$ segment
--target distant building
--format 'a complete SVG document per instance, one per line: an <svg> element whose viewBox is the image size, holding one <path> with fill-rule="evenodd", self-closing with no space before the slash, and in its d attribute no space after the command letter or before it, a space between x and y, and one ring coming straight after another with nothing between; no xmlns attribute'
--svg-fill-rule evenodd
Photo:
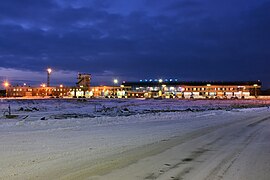
<svg viewBox="0 0 270 180"><path fill-rule="evenodd" d="M91 96L90 90L91 78L91 74L89 74L83 73L85 74L79 73L77 79L78 80L76 84L76 87L72 87L70 93L72 97L77 98L90 98Z"/></svg>
<svg viewBox="0 0 270 180"><path fill-rule="evenodd" d="M11 86L7 88L7 96L10 97L38 97L36 96L43 97L48 96L55 97L59 97L70 96L70 90L72 90L68 87L65 87L61 85L62 86L56 87L38 87L20 86Z"/></svg>
<svg viewBox="0 0 270 180"><path fill-rule="evenodd" d="M91 74L83 74L79 73L78 76L78 82L76 83L77 87L83 88L87 89L90 88L91 76Z"/></svg>
<svg viewBox="0 0 270 180"><path fill-rule="evenodd" d="M210 98L231 99L249 98L252 96L258 96L261 88L261 81L235 82L187 82L171 81L173 82L168 81L164 82L161 79L160 81L142 82L125 82L121 85L131 87L131 91L128 92L128 97L162 98Z"/></svg>
<svg viewBox="0 0 270 180"><path fill-rule="evenodd" d="M131 91L131 87L125 86L94 86L96 87L91 87L91 89L90 94L91 92L91 97L96 97L113 98L127 98L128 92Z"/></svg>
<svg viewBox="0 0 270 180"><path fill-rule="evenodd" d="M98 86L92 87L90 86L91 80L91 74L78 74L78 81L74 87L68 87L61 85L57 87L47 87L44 83L41 87L19 86L8 86L6 89L6 96L11 97L54 97L58 98L62 97L87 98L176 98L193 99L197 98L205 99L203 98L222 99L240 99L256 97L259 95L262 83L259 81L249 81L245 82L241 81L231 82L219 82L215 81L211 82L182 82L175 80L154 80L135 82L123 82L121 86Z"/></svg>
<svg viewBox="0 0 270 180"><path fill-rule="evenodd" d="M22 86L11 86L11 85L6 88L7 96L10 97L61 97L74 97L78 98L83 97L91 97L90 88L91 78L91 74L78 74L76 86L69 87L61 85L59 86L52 86L48 87L48 85L44 84L43 84L39 87L32 87L24 85Z"/></svg>

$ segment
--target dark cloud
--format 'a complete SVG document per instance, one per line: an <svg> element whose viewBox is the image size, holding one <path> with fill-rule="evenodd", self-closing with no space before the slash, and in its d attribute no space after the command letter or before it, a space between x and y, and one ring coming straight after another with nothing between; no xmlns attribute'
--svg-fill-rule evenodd
<svg viewBox="0 0 270 180"><path fill-rule="evenodd" d="M193 9L203 8L203 3L202 1L188 0L185 0L181 1L176 1L170 4L166 7L164 9L168 11L189 11Z"/></svg>
<svg viewBox="0 0 270 180"><path fill-rule="evenodd" d="M0 67L39 71L44 70L44 67L51 66L59 70L74 71L82 71L92 73L98 77L108 76L108 82L113 75L126 79L132 79L167 77L178 77L184 80L251 80L260 79L266 81L270 75L267 68L270 64L269 60L270 36L270 3L266 1L225 1L219 2L211 0L203 1L190 0L174 1L149 0L145 1L140 0L127 2L122 0L110 1L106 0L50 1L10 0L0 4Z"/></svg>

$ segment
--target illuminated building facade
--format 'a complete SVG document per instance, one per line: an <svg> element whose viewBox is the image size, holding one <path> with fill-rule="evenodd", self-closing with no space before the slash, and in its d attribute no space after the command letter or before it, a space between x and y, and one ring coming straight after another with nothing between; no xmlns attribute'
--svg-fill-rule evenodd
<svg viewBox="0 0 270 180"><path fill-rule="evenodd" d="M186 99L195 98L208 98L231 99L240 99L249 98L252 96L258 96L261 86L261 81L235 82L188 82L170 81L166 81L160 80L158 81L150 81L144 82L146 81L136 82L125 82L121 85L131 87L131 91L128 92L128 97L134 98L138 97L153 98L188 98Z"/></svg>
<svg viewBox="0 0 270 180"><path fill-rule="evenodd" d="M91 97L96 97L113 98L127 98L128 92L131 91L131 87L125 86L94 86L96 87L91 87Z"/></svg>
<svg viewBox="0 0 270 180"><path fill-rule="evenodd" d="M78 81L74 87L67 87L62 85L49 87L43 84L39 87L32 87L24 85L22 86L12 86L8 83L5 85L6 89L6 97L49 97L62 98L60 97L75 98L166 98L201 99L205 98L220 99L242 99L256 97L258 96L262 85L260 81L234 82L181 82L177 80L154 80L135 82L123 82L121 86L117 85L118 81L114 86L100 86L90 87L91 78L91 74L78 74Z"/></svg>
<svg viewBox="0 0 270 180"><path fill-rule="evenodd" d="M76 98L88 98L92 97L92 95L90 91L91 91L90 88L91 78L91 74L83 74L79 73L77 79L78 80L76 84L76 87L71 87L70 90L70 96Z"/></svg>
<svg viewBox="0 0 270 180"><path fill-rule="evenodd" d="M65 87L61 85L58 87L48 87L44 86L38 87L20 86L11 86L7 88L7 96L10 97L44 97L48 96L53 97L61 97L70 96L70 90L72 90L68 87Z"/></svg>

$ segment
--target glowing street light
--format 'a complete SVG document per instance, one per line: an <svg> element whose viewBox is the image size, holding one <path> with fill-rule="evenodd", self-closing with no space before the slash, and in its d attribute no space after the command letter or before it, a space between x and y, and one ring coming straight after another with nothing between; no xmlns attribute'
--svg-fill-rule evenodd
<svg viewBox="0 0 270 180"><path fill-rule="evenodd" d="M9 85L10 85L8 81L5 81L3 84L6 89Z"/></svg>
<svg viewBox="0 0 270 180"><path fill-rule="evenodd" d="M50 68L48 68L47 71L50 75L52 71L52 69Z"/></svg>
<svg viewBox="0 0 270 180"><path fill-rule="evenodd" d="M3 84L6 90L6 97L8 97L8 88L10 85L8 81L5 81Z"/></svg>
<svg viewBox="0 0 270 180"><path fill-rule="evenodd" d="M45 88L46 86L46 84L44 83L40 85L42 86L41 87Z"/></svg>
<svg viewBox="0 0 270 180"><path fill-rule="evenodd" d="M63 88L63 85L61 83L60 88Z"/></svg>
<svg viewBox="0 0 270 180"><path fill-rule="evenodd" d="M258 84L254 84L253 87L254 85L255 97L256 99L257 97L257 90Z"/></svg>
<svg viewBox="0 0 270 180"><path fill-rule="evenodd" d="M211 84L207 84L207 88L208 86L207 90L208 92L206 93L208 93L207 97L211 96L210 95L211 88L210 90Z"/></svg>
<svg viewBox="0 0 270 180"><path fill-rule="evenodd" d="M114 79L113 82L115 86L118 84L118 79ZM117 87L113 87L113 95L116 96L115 89Z"/></svg>
<svg viewBox="0 0 270 180"><path fill-rule="evenodd" d="M115 79L113 80L114 84L118 84L118 79Z"/></svg>
<svg viewBox="0 0 270 180"><path fill-rule="evenodd" d="M161 83L164 81L161 79L158 80L160 84Z"/></svg>
<svg viewBox="0 0 270 180"><path fill-rule="evenodd" d="M51 86L50 85L50 76L52 72L52 70L53 69L49 68L47 70L47 87Z"/></svg>

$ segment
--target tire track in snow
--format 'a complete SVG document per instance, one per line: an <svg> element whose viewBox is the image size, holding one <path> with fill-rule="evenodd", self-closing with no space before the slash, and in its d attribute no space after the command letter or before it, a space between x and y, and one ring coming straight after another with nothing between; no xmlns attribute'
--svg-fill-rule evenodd
<svg viewBox="0 0 270 180"><path fill-rule="evenodd" d="M242 141L238 142L236 142L240 144L234 151L229 153L225 158L221 160L215 168L211 170L207 176L204 180L219 180L223 179L224 176L238 159L241 154L252 141L257 137L259 131L260 132L262 128L263 127L260 127L256 128L256 126L265 121L270 120L270 117L266 117L255 121L251 123L244 127L243 126L243 130L241 130L231 137L239 137L239 138L232 141L237 141L237 140L242 137L240 136L246 133L248 134ZM185 176L189 173L194 173L191 171L196 169L194 168L191 163L191 166L186 168L182 171L176 176L171 178L171 179L176 180L180 180L185 179ZM224 148L226 148L226 144L223 144L225 145L219 147L219 151L220 151ZM211 145L217 142L218 141L211 143ZM190 169L187 172L186 169ZM219 138L216 139L220 140ZM253 127L252 128L252 129L249 128ZM208 147L211 148L211 147L212 146ZM192 159L195 160L197 159Z"/></svg>

